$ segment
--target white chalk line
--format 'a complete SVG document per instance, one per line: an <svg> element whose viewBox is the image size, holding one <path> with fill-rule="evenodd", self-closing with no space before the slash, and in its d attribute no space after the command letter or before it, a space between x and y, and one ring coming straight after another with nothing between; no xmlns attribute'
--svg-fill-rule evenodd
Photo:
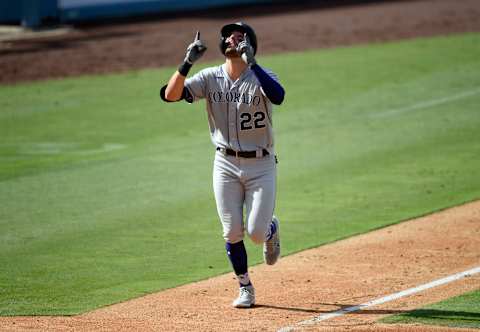
<svg viewBox="0 0 480 332"><path fill-rule="evenodd" d="M463 278L472 276L475 274L480 273L480 266L475 268L452 275L415 287L405 290L377 299L354 306L349 307L332 312L323 314L308 320L302 321L297 323L293 326L284 327L278 330L278 332L289 332L294 330L303 326L310 326L322 321L345 315L345 314L361 310L365 308L385 303L423 291L435 287L449 283Z"/></svg>
<svg viewBox="0 0 480 332"><path fill-rule="evenodd" d="M394 115L402 113L406 113L415 110L427 108L438 105L461 99L475 95L480 93L480 89L476 89L441 98L429 100L421 102L408 106L400 108L388 110L384 112L371 114L376 117L382 117Z"/></svg>

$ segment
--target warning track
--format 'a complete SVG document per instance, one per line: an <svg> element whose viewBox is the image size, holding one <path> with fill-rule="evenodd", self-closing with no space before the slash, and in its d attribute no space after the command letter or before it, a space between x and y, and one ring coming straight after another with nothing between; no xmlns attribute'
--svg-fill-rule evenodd
<svg viewBox="0 0 480 332"><path fill-rule="evenodd" d="M209 49L201 61L221 61L221 53L217 50L219 29L223 24L243 20L254 27L260 41L259 55L350 45L469 32L480 31L480 2L476 0L391 0L387 1L337 0L304 1L268 6L232 8L225 10L191 13L154 18L148 21L119 22L114 24L79 26L52 32L43 31L35 37L28 33L21 36L13 32L3 38L4 42L0 42L0 84L8 84L25 81L81 75L121 72L133 69L154 68L165 66L177 66L183 58L185 49L195 30L199 29Z"/></svg>

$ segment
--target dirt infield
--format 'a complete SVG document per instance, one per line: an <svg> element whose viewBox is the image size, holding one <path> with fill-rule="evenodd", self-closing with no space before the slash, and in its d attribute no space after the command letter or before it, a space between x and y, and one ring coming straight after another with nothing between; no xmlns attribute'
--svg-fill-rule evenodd
<svg viewBox="0 0 480 332"><path fill-rule="evenodd" d="M0 317L0 330L19 331L84 331L91 330L114 331L274 331L287 326L299 327L298 323L326 313L381 297L480 265L480 201L462 206L286 257L273 267L261 265L252 268L251 273L257 289L257 305L254 309L238 310L231 308L230 304L237 291L233 275L229 274L157 293L73 317ZM134 68L152 68L178 64L195 29L200 29L210 49L204 60L221 60L216 44L219 27L225 23L242 19L256 28L260 42L259 55L265 54L375 42L466 32L480 31L480 1L476 0L402 0L333 6L330 0L327 5L307 4L301 8L284 5L275 8L259 7L252 16L249 9L220 11L138 22L76 27L61 34L12 39L0 41L0 84L12 84L25 81L98 73L120 72ZM388 326L375 323L377 319L389 314L399 313L480 287L480 275L477 275L404 298L319 323L301 330L342 331L453 331L447 328L415 326Z"/></svg>
<svg viewBox="0 0 480 332"><path fill-rule="evenodd" d="M185 52L185 48L193 37L195 29L199 29L209 48L203 61L222 59L218 47L218 30L225 23L244 19L256 29L259 39L259 55L290 51L299 51L310 48L322 48L354 44L386 41L409 38L475 31L480 31L480 2L476 0L423 0L413 1L407 0L375 2L364 4L354 4L360 0L325 0L321 1L310 1L301 5L286 5L234 8L229 10L171 15L151 21L77 27L56 36L49 34L39 33L37 38L26 38L0 42L0 84L87 74L125 71L134 68L151 68L179 64Z"/></svg>
<svg viewBox="0 0 480 332"><path fill-rule="evenodd" d="M241 310L231 308L230 304L237 291L233 273L153 294L74 317L0 317L0 325L8 330L23 330L62 331L75 330L134 331L274 331L287 326L297 327L298 322L310 319L319 315L362 303L479 266L480 262L480 201L438 213L286 257L274 266L258 265L250 270L257 289L257 306L252 309ZM300 330L353 331L392 331L391 327L374 324L377 319L386 315L398 313L475 289L480 288L480 273L470 277L390 302L319 323ZM417 328L408 326L403 331L448 331L446 328L425 327ZM395 324L395 332L403 329Z"/></svg>

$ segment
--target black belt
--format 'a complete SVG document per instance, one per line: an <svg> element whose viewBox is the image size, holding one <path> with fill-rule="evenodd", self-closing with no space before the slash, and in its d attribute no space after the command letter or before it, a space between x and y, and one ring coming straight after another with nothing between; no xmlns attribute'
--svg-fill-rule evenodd
<svg viewBox="0 0 480 332"><path fill-rule="evenodd" d="M257 151L237 151L230 149L217 147L216 151L221 151L227 155L232 156L244 158L256 158L257 156ZM269 153L266 149L262 149L262 157L270 155L269 154Z"/></svg>

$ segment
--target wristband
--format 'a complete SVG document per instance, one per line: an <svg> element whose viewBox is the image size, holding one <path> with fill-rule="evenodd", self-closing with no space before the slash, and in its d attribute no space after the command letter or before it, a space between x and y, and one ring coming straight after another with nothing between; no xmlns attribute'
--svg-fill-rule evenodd
<svg viewBox="0 0 480 332"><path fill-rule="evenodd" d="M185 61L179 66L178 71L181 75L186 77L188 74L188 73L192 66L192 64Z"/></svg>

